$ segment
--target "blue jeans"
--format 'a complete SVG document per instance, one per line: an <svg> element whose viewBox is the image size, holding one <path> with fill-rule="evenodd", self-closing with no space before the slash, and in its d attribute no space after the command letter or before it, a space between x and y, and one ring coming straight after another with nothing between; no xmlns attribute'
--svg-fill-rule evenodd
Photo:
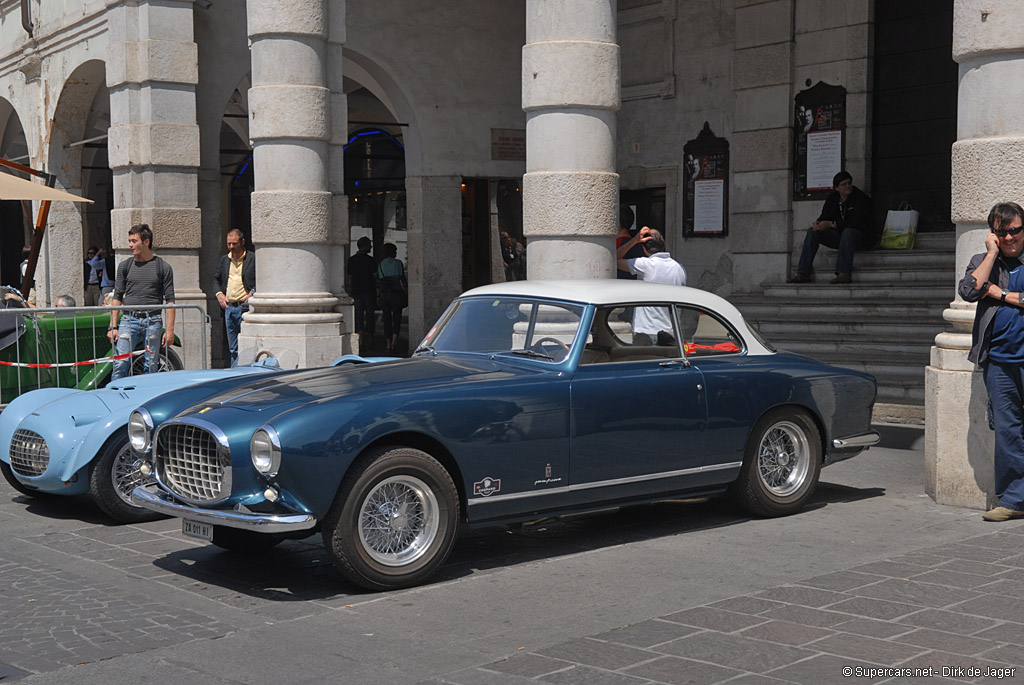
<svg viewBox="0 0 1024 685"><path fill-rule="evenodd" d="M248 305L244 305L227 306L224 312L226 333L230 358L230 367L235 368L238 364L238 337L240 329L242 313L248 310Z"/></svg>
<svg viewBox="0 0 1024 685"><path fill-rule="evenodd" d="M995 430L994 469L995 493L1000 506L1015 510L1024 510L1024 410L1021 405L1024 398L1024 384L1022 380L1022 366L1015 364L1003 364L990 360L984 368L984 381L989 394L991 409L991 419Z"/></svg>
<svg viewBox="0 0 1024 685"><path fill-rule="evenodd" d="M116 348L118 356L132 352L141 338L145 340L145 351L144 355L145 365L144 373L156 373L158 369L159 353L163 328L162 319L160 315L138 318L124 314L119 322L118 337ZM111 380L117 380L128 375L134 358L129 357L115 362Z"/></svg>
<svg viewBox="0 0 1024 685"><path fill-rule="evenodd" d="M808 276L813 273L813 262L820 243L838 250L835 268L835 274L850 274L852 270L854 251L867 248L863 232L857 229L847 228L840 232L835 229L827 229L820 231L809 228L805 237L797 271Z"/></svg>

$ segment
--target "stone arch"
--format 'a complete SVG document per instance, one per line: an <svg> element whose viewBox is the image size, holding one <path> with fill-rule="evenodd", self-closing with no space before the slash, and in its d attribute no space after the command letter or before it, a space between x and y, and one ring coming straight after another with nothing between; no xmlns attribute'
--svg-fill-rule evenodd
<svg viewBox="0 0 1024 685"><path fill-rule="evenodd" d="M23 203L17 201L0 201L0 222L6 229L0 233L0 283L21 288L20 265L22 258L22 247L30 242L32 226L31 214L24 211ZM0 96L0 158L16 161L23 164L30 164L30 152L21 117L12 103ZM19 224L23 227L20 231L10 229Z"/></svg>
<svg viewBox="0 0 1024 685"><path fill-rule="evenodd" d="M382 68L368 57L346 47L343 51L343 73L346 79L357 83L371 93L386 109L394 122L408 125L402 127L402 135L406 158L405 162L407 175L417 175L421 173L422 161L421 139L415 111L398 83Z"/></svg>
<svg viewBox="0 0 1024 685"><path fill-rule="evenodd" d="M83 269L86 248L91 245L111 250L109 212L113 205L112 175L109 168L106 136L110 121L109 93L106 86L105 62L98 60L89 60L76 67L65 81L50 121L47 133L47 171L57 176L57 185L94 201L92 205L73 203L54 203L51 208L44 245L37 272L37 288L40 302L51 302L57 295L72 294L78 302L84 302Z"/></svg>

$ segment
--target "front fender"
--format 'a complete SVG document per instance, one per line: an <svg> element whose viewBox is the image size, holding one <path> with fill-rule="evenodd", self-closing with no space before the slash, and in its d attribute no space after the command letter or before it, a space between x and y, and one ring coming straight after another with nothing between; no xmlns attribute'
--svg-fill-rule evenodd
<svg viewBox="0 0 1024 685"><path fill-rule="evenodd" d="M51 403L81 392L77 390L68 388L45 388L28 392L16 398L5 407L0 415L0 461L10 464L10 442L14 433L25 418L31 414Z"/></svg>
<svg viewBox="0 0 1024 685"><path fill-rule="evenodd" d="M49 463L43 474L37 477L21 479L40 490L65 494L76 494L87 490L87 484L79 478L79 485L69 490L65 484L73 482L76 474L89 465L105 442L116 430L125 426L130 409L124 408L111 412L103 402L93 393L78 393L74 396L61 398L26 416L16 427L33 431L45 439L50 455Z"/></svg>

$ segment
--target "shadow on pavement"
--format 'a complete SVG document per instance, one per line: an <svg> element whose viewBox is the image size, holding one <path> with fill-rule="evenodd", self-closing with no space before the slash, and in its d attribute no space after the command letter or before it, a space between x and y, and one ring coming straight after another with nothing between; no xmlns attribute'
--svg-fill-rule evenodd
<svg viewBox="0 0 1024 685"><path fill-rule="evenodd" d="M26 511L36 516L57 520L77 520L85 523L98 525L113 526L124 525L111 519L95 506L91 498L85 495L77 496L49 495L31 496L19 494L11 498L11 502L22 502L26 504Z"/></svg>
<svg viewBox="0 0 1024 685"><path fill-rule="evenodd" d="M904 450L922 450L924 446L924 426L916 426L885 424L873 424L872 428L878 431L881 439L876 447Z"/></svg>
<svg viewBox="0 0 1024 685"><path fill-rule="evenodd" d="M463 527L451 556L430 583L444 582L483 572L620 545L744 523L752 519L728 498L720 497L668 501L553 519L543 519L532 524L474 529ZM364 599L372 594L351 585L333 568L320 541L319 534L300 541L288 541L273 549L247 555L228 552L211 545L170 552L156 559L153 565L183 577L180 581L163 579L182 586L198 581L250 597L275 602L314 600L340 600L354 595ZM883 496L882 488L860 489L822 482L806 508L793 516L811 515L816 510L834 503L843 503Z"/></svg>

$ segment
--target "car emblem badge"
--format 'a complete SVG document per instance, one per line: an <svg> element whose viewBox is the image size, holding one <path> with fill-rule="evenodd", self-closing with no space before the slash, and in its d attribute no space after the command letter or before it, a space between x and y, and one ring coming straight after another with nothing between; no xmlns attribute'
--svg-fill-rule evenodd
<svg viewBox="0 0 1024 685"><path fill-rule="evenodd" d="M545 471L545 478L551 478L552 474L552 471L550 463L546 464Z"/></svg>
<svg viewBox="0 0 1024 685"><path fill-rule="evenodd" d="M501 483L500 479L487 477L482 480L474 483L474 495L486 497L496 492L499 492Z"/></svg>

